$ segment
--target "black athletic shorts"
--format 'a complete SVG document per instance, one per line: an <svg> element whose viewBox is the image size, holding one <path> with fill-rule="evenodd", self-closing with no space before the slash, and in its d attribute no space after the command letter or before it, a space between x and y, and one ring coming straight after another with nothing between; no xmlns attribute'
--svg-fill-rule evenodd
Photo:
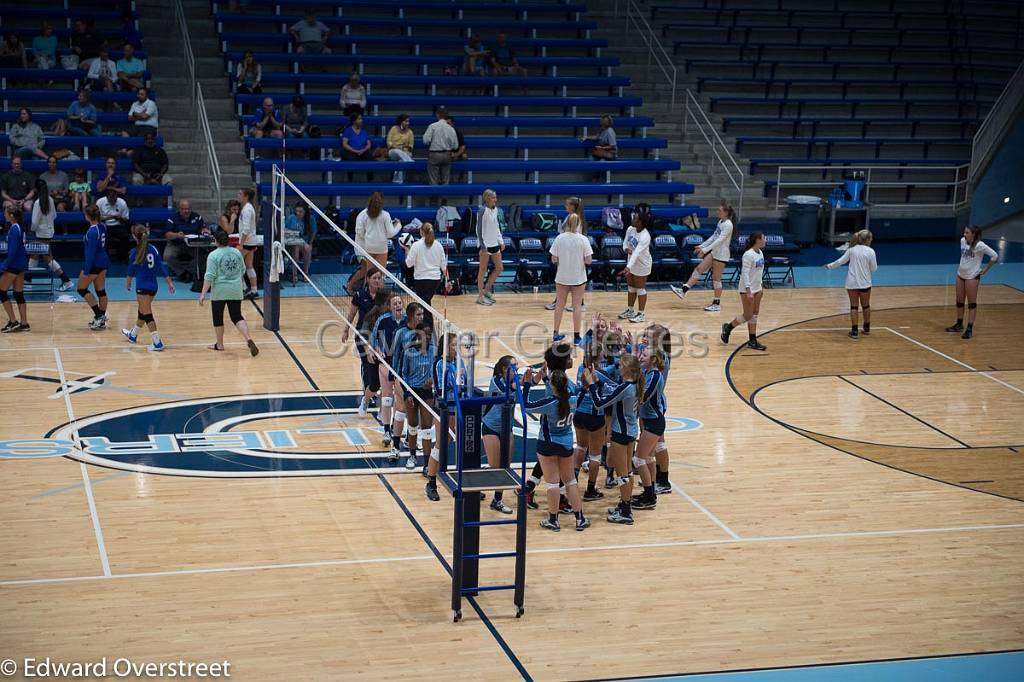
<svg viewBox="0 0 1024 682"><path fill-rule="evenodd" d="M666 427L666 422L664 417L657 418L646 418L642 419L643 429L644 431L649 432L655 435L660 436L664 434Z"/></svg>
<svg viewBox="0 0 1024 682"><path fill-rule="evenodd" d="M108 269L106 268L94 267L86 274L91 275L100 275Z"/></svg>
<svg viewBox="0 0 1024 682"><path fill-rule="evenodd" d="M374 392L380 391L380 385L378 365L368 362L365 357L361 359L361 378L364 389L368 389Z"/></svg>
<svg viewBox="0 0 1024 682"><path fill-rule="evenodd" d="M157 289L137 288L136 291L137 295L142 295L154 297L157 295L158 291Z"/></svg>
<svg viewBox="0 0 1024 682"><path fill-rule="evenodd" d="M981 280L981 275L980 273L973 278L971 279L975 280ZM958 275L957 278L958 279L965 282L968 281Z"/></svg>
<svg viewBox="0 0 1024 682"><path fill-rule="evenodd" d="M623 434L617 433L613 431L611 435L611 442L623 445L628 445L634 443L636 440L636 437L632 437L627 434Z"/></svg>
<svg viewBox="0 0 1024 682"><path fill-rule="evenodd" d="M497 431L491 428L485 424L482 424L482 430L481 428L482 435L486 436L490 435L491 436L495 436L500 438L501 434Z"/></svg>
<svg viewBox="0 0 1024 682"><path fill-rule="evenodd" d="M558 457L563 458L567 458L573 456L573 449L565 447L559 444L547 441L537 440L537 455Z"/></svg>
<svg viewBox="0 0 1024 682"><path fill-rule="evenodd" d="M500 252L501 250L501 246L494 246L492 247L485 247L488 254L495 254Z"/></svg>
<svg viewBox="0 0 1024 682"><path fill-rule="evenodd" d="M243 249L250 252L254 251L259 247L256 245L243 245Z"/></svg>
<svg viewBox="0 0 1024 682"><path fill-rule="evenodd" d="M727 260L722 260L715 258L713 258L713 261L718 263L727 264L730 262Z"/></svg>
<svg viewBox="0 0 1024 682"><path fill-rule="evenodd" d="M16 268L10 267L3 271L4 274L11 274L16 276L24 273L24 270Z"/></svg>
<svg viewBox="0 0 1024 682"><path fill-rule="evenodd" d="M873 287L868 287L866 288L860 288L848 289L851 291L856 291L862 293L870 292L872 288Z"/></svg>
<svg viewBox="0 0 1024 682"><path fill-rule="evenodd" d="M577 428L591 432L596 432L605 428L605 420L603 416L586 413L576 412L573 419L573 425Z"/></svg>

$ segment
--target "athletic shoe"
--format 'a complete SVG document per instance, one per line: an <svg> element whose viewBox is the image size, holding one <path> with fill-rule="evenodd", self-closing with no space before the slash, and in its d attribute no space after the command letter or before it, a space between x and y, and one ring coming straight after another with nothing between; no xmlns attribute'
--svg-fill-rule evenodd
<svg viewBox="0 0 1024 682"><path fill-rule="evenodd" d="M589 459L585 457L583 461L580 466L581 471L589 473L589 469L590 463Z"/></svg>
<svg viewBox="0 0 1024 682"><path fill-rule="evenodd" d="M973 330L971 328L967 328L963 333L961 336L962 339L968 339L972 338L973 334Z"/></svg>
<svg viewBox="0 0 1024 682"><path fill-rule="evenodd" d="M571 506L567 500L561 500L559 506L559 514L572 514L574 510L573 510Z"/></svg>
<svg viewBox="0 0 1024 682"><path fill-rule="evenodd" d="M637 311L630 319L629 317L629 322L634 323L641 323L646 321L645 313L642 311Z"/></svg>
<svg viewBox="0 0 1024 682"><path fill-rule="evenodd" d="M655 482L655 489L657 495L666 494L671 493L673 489L671 483L665 483Z"/></svg>
<svg viewBox="0 0 1024 682"><path fill-rule="evenodd" d="M496 300L494 297L492 292L484 292L482 295L492 303L492 304L496 302Z"/></svg>
<svg viewBox="0 0 1024 682"><path fill-rule="evenodd" d="M589 518L584 517L582 518L577 518L575 526L576 531L583 531L591 525Z"/></svg>
<svg viewBox="0 0 1024 682"><path fill-rule="evenodd" d="M158 352L163 351L165 347L161 340L161 342L154 344L150 344L146 347L149 351Z"/></svg>
<svg viewBox="0 0 1024 682"><path fill-rule="evenodd" d="M861 333L863 336L867 336L870 335L870 329L866 328L864 328Z"/></svg>
<svg viewBox="0 0 1024 682"><path fill-rule="evenodd" d="M61 282L57 287L57 290L61 292L69 290L73 287L73 283L69 280Z"/></svg>
<svg viewBox="0 0 1024 682"><path fill-rule="evenodd" d="M581 304L581 312L585 312L587 311L587 307L584 302L584 304Z"/></svg>
<svg viewBox="0 0 1024 682"><path fill-rule="evenodd" d="M604 493L596 489L589 489L584 492L583 497L582 496L583 501L588 502L597 500L601 499L605 497Z"/></svg>
<svg viewBox="0 0 1024 682"><path fill-rule="evenodd" d="M489 507L491 510L499 512L503 514L512 514L513 512L512 508L505 504L503 500L493 499L490 504Z"/></svg>
<svg viewBox="0 0 1024 682"><path fill-rule="evenodd" d="M122 333L125 337L128 342L132 344L137 344L137 337L132 334L132 330L126 328L122 328Z"/></svg>
<svg viewBox="0 0 1024 682"><path fill-rule="evenodd" d="M483 295L479 295L476 300L476 305L489 306L494 305L494 302Z"/></svg>
<svg viewBox="0 0 1024 682"><path fill-rule="evenodd" d="M255 300L259 298L259 292L255 289L251 289L243 296L247 299L251 300Z"/></svg>
<svg viewBox="0 0 1024 682"><path fill-rule="evenodd" d="M634 308L628 307L618 315L618 319L630 319L635 313Z"/></svg>
<svg viewBox="0 0 1024 682"><path fill-rule="evenodd" d="M258 347L252 339L247 340L247 345L252 357L256 357L258 355L259 351Z"/></svg>
<svg viewBox="0 0 1024 682"><path fill-rule="evenodd" d="M637 497L633 498L632 505L632 509L647 510L655 510L657 503L656 498L647 498L642 495Z"/></svg>
<svg viewBox="0 0 1024 682"><path fill-rule="evenodd" d="M429 482L425 487L425 492L428 499L435 502L439 501L440 497L436 487L436 485L431 485Z"/></svg>
<svg viewBox="0 0 1024 682"><path fill-rule="evenodd" d="M619 488L626 485L630 481L629 477L616 477L612 476L610 480L613 488Z"/></svg>
<svg viewBox="0 0 1024 682"><path fill-rule="evenodd" d="M31 331L30 325L27 323L19 323L13 331L18 332L27 332Z"/></svg>
<svg viewBox="0 0 1024 682"><path fill-rule="evenodd" d="M631 513L627 514L620 508L614 508L616 509L610 510L607 516L607 520L609 523L613 523L625 525L633 525L633 518Z"/></svg>
<svg viewBox="0 0 1024 682"><path fill-rule="evenodd" d="M613 473L609 472L606 477L606 481L604 485L605 489L612 489L618 487L616 484L617 479Z"/></svg>
<svg viewBox="0 0 1024 682"><path fill-rule="evenodd" d="M425 462L421 469L421 475L425 478L429 478L428 465L425 461ZM429 457L425 457L425 460L429 460Z"/></svg>
<svg viewBox="0 0 1024 682"><path fill-rule="evenodd" d="M567 304L564 309L564 311L568 313L572 313L573 311L573 309L572 305Z"/></svg>
<svg viewBox="0 0 1024 682"><path fill-rule="evenodd" d="M362 417L366 417L368 415L367 408L367 404L365 400L362 400L359 405L358 412L358 416Z"/></svg>
<svg viewBox="0 0 1024 682"><path fill-rule="evenodd" d="M0 333L10 333L14 331L20 324L16 321L11 320L1 330L0 328Z"/></svg>
<svg viewBox="0 0 1024 682"><path fill-rule="evenodd" d="M539 507L535 499L535 495L533 491L526 493L526 506L530 509L538 509Z"/></svg>
<svg viewBox="0 0 1024 682"><path fill-rule="evenodd" d="M545 519L540 522L540 527L555 532L560 532L560 527L559 523L557 519L553 522L548 519Z"/></svg>
<svg viewBox="0 0 1024 682"><path fill-rule="evenodd" d="M581 336L580 338L574 339L573 343L575 347L584 348L586 345L586 340Z"/></svg>
<svg viewBox="0 0 1024 682"><path fill-rule="evenodd" d="M415 469L417 465L417 459L415 455L410 454L407 459L405 466L410 471Z"/></svg>
<svg viewBox="0 0 1024 682"><path fill-rule="evenodd" d="M556 333L557 334L553 334L553 341L556 342L561 341L565 339L565 335Z"/></svg>
<svg viewBox="0 0 1024 682"><path fill-rule="evenodd" d="M958 333L964 330L962 323L958 322L953 325L945 328L945 331L950 332L956 332Z"/></svg>
<svg viewBox="0 0 1024 682"><path fill-rule="evenodd" d="M684 299L688 291L682 288L672 285L670 285L670 289L679 299Z"/></svg>
<svg viewBox="0 0 1024 682"><path fill-rule="evenodd" d="M849 333L848 331L848 335L850 338L857 339L859 336L858 332L856 329L852 329Z"/></svg>
<svg viewBox="0 0 1024 682"><path fill-rule="evenodd" d="M720 312L721 308L720 304L714 303L710 303L702 309L707 312Z"/></svg>
<svg viewBox="0 0 1024 682"><path fill-rule="evenodd" d="M546 310L550 311L554 311L556 308L556 302L554 301L544 306Z"/></svg>
<svg viewBox="0 0 1024 682"><path fill-rule="evenodd" d="M390 434L386 433L382 436L381 443L383 448L390 448L392 444L392 438ZM390 460L390 454L389 457ZM396 458L397 460L397 455Z"/></svg>
<svg viewBox="0 0 1024 682"><path fill-rule="evenodd" d="M724 344L728 344L732 329L732 326L728 323L724 323L721 328L721 332L720 337Z"/></svg>
<svg viewBox="0 0 1024 682"><path fill-rule="evenodd" d="M747 347L753 350L762 351L766 351L766 346L765 346L755 339L747 341Z"/></svg>
<svg viewBox="0 0 1024 682"><path fill-rule="evenodd" d="M393 464L397 462L399 458L399 454L396 449L392 448L388 454L387 459L390 464Z"/></svg>
<svg viewBox="0 0 1024 682"><path fill-rule="evenodd" d="M106 323L105 318L101 317L99 318L95 318L89 322L89 328L94 331L106 329Z"/></svg>

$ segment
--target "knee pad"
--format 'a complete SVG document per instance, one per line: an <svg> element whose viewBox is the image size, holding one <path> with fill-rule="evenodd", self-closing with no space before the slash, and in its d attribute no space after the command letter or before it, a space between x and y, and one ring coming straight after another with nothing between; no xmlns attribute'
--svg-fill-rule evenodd
<svg viewBox="0 0 1024 682"><path fill-rule="evenodd" d="M406 414L400 410L396 409L393 414L393 423L405 422L406 418Z"/></svg>
<svg viewBox="0 0 1024 682"><path fill-rule="evenodd" d="M852 305L850 308L851 311L856 312L858 309L859 308L855 305Z"/></svg>
<svg viewBox="0 0 1024 682"><path fill-rule="evenodd" d="M969 303L968 302L967 307L969 310L973 310L977 308L977 303Z"/></svg>
<svg viewBox="0 0 1024 682"><path fill-rule="evenodd" d="M592 462L599 464L601 460L600 454L590 454L588 457L589 461Z"/></svg>
<svg viewBox="0 0 1024 682"><path fill-rule="evenodd" d="M655 452L666 452L668 449L667 443L663 441L658 442L655 448Z"/></svg>
<svg viewBox="0 0 1024 682"><path fill-rule="evenodd" d="M647 292L646 288L641 288L637 290L637 295L640 296L647 296Z"/></svg>
<svg viewBox="0 0 1024 682"><path fill-rule="evenodd" d="M89 293L89 292L88 288L78 288L77 291L78 295L84 299Z"/></svg>
<svg viewBox="0 0 1024 682"><path fill-rule="evenodd" d="M141 310L142 309L137 309L137 315L136 319L144 321L145 319L144 315Z"/></svg>
<svg viewBox="0 0 1024 682"><path fill-rule="evenodd" d="M9 296L5 290L0 290L0 303L5 303L9 300Z"/></svg>
<svg viewBox="0 0 1024 682"><path fill-rule="evenodd" d="M582 457L586 453L586 449L582 447L577 446L573 448L573 452L574 458L578 457Z"/></svg>
<svg viewBox="0 0 1024 682"><path fill-rule="evenodd" d="M19 305L24 305L26 302L24 294L22 291L14 291L13 294L14 301Z"/></svg>
<svg viewBox="0 0 1024 682"><path fill-rule="evenodd" d="M645 460L638 456L634 455L632 458L632 463L635 468L639 468L645 465Z"/></svg>
<svg viewBox="0 0 1024 682"><path fill-rule="evenodd" d="M154 323L155 321L154 315L152 313L148 313L148 314L143 315L141 319L142 319L147 323Z"/></svg>
<svg viewBox="0 0 1024 682"><path fill-rule="evenodd" d="M545 486L548 491L553 490L557 491L561 489L561 488L560 484L556 482L556 483L547 482L546 481Z"/></svg>
<svg viewBox="0 0 1024 682"><path fill-rule="evenodd" d="M758 315L754 314L747 322L752 323L756 324L758 319Z"/></svg>
<svg viewBox="0 0 1024 682"><path fill-rule="evenodd" d="M60 266L59 262L51 258L49 265L50 272L56 273L62 270L61 266Z"/></svg>
<svg viewBox="0 0 1024 682"><path fill-rule="evenodd" d="M959 309L961 309L965 307L965 305L963 301L957 301L956 303L956 307Z"/></svg>
<svg viewBox="0 0 1024 682"><path fill-rule="evenodd" d="M656 466L656 460L653 456L646 459L645 460L646 464L650 466Z"/></svg>
<svg viewBox="0 0 1024 682"><path fill-rule="evenodd" d="M636 294L638 291L638 289L632 286L627 286L627 292L631 294Z"/></svg>
<svg viewBox="0 0 1024 682"><path fill-rule="evenodd" d="M722 289L724 284L720 281L713 281L713 288L716 289Z"/></svg>
<svg viewBox="0 0 1024 682"><path fill-rule="evenodd" d="M382 397L382 407L391 408L394 404L394 397Z"/></svg>
<svg viewBox="0 0 1024 682"><path fill-rule="evenodd" d="M432 427L428 429L426 428L420 428L418 431L418 435L421 442L427 440L434 441L434 428Z"/></svg>
<svg viewBox="0 0 1024 682"><path fill-rule="evenodd" d="M577 486L578 484L577 480L574 478L569 480L565 485L566 488L574 486Z"/></svg>
<svg viewBox="0 0 1024 682"><path fill-rule="evenodd" d="M98 289L97 288L96 293L98 297L105 297L107 296L107 292L103 289Z"/></svg>
<svg viewBox="0 0 1024 682"><path fill-rule="evenodd" d="M430 455L430 459L439 462L440 459L439 454L439 449L434 447L431 451Z"/></svg>
<svg viewBox="0 0 1024 682"><path fill-rule="evenodd" d="M868 310L870 309L870 305L862 305L861 308L863 310Z"/></svg>

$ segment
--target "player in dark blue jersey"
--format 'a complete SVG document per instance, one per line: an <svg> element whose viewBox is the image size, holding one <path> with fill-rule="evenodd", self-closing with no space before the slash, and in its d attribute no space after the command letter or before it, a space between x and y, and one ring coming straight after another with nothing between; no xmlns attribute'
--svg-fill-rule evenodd
<svg viewBox="0 0 1024 682"><path fill-rule="evenodd" d="M589 368L584 376L595 405L599 410L611 406L613 410L610 420L612 443L608 452L608 463L617 474L613 484L619 488L620 504L608 510L608 522L632 525L633 521L631 507L631 473L636 443L639 433L638 406L643 394L643 371L636 356L625 354L620 357L619 367L623 383L599 382L595 369Z"/></svg>
<svg viewBox="0 0 1024 682"><path fill-rule="evenodd" d="M27 307L24 295L25 272L28 267L28 258L26 249L24 232L20 224L22 217L20 208L10 204L4 211L5 220L8 226L6 235L7 253L0 267L0 301L9 321L0 331L4 333L30 331L27 315ZM8 289L13 287L13 299L18 306L18 318L16 319L13 307L8 297Z"/></svg>
<svg viewBox="0 0 1024 682"><path fill-rule="evenodd" d="M136 344L143 325L147 326L151 334L152 343L147 348L151 351L162 351L164 348L152 310L153 301L158 291L158 277L164 278L171 294L175 294L175 286L161 257L159 250L148 242L150 232L146 226L138 223L132 226L132 235L138 245L129 252L126 289L131 291L133 278L135 279L138 310L135 326L131 329L123 328L122 333L130 344Z"/></svg>
<svg viewBox="0 0 1024 682"><path fill-rule="evenodd" d="M107 321L106 311L108 301L105 289L106 274L110 264L110 259L106 249L107 232L106 226L101 223L99 209L94 205L90 205L83 211L89 226L84 237L84 266L80 274L77 285L77 292L92 309L94 317L89 323L89 328L95 331L105 329ZM88 288L91 284L95 290L95 298Z"/></svg>
<svg viewBox="0 0 1024 682"><path fill-rule="evenodd" d="M644 388L639 414L642 427L636 449L634 464L640 476L643 487L643 494L632 498L632 507L636 509L654 510L657 502L654 482L656 469L655 451L660 438L664 437L665 427L665 412L666 408L664 363L659 348L643 345L638 349L640 362L644 372Z"/></svg>
<svg viewBox="0 0 1024 682"><path fill-rule="evenodd" d="M375 307L368 316L366 323L370 330L369 339L372 352L375 356L381 395L381 404L378 414L383 430L382 447L390 448L389 461L393 463L398 460L398 448L393 446L392 423L395 402L394 377L388 366L392 355L391 351L395 333L402 323L403 300L399 293L388 292L386 302L383 308Z"/></svg>
<svg viewBox="0 0 1024 682"><path fill-rule="evenodd" d="M671 336L669 329L659 324L654 324L647 328L645 335L646 343L649 348L655 348L659 350L663 366L662 372L667 386L672 357ZM672 485L669 479L669 452L664 433L662 433L655 448L655 453L656 464L652 473L655 478L655 494L664 494L672 492Z"/></svg>
<svg viewBox="0 0 1024 682"><path fill-rule="evenodd" d="M366 327L366 320L369 313L375 306L377 293L384 288L384 282L383 273L377 269L365 277L365 283L353 293L347 316L348 321L353 324L361 335L368 336L370 329ZM356 334L355 343L360 361L362 382L364 394L359 407L359 415L365 417L371 400L380 389L376 364L369 360L368 350ZM348 342L350 329L346 326L342 334L342 343Z"/></svg>
<svg viewBox="0 0 1024 682"><path fill-rule="evenodd" d="M415 445L418 421L413 421L418 417L418 413L407 413L407 402L410 398L411 394L406 386L397 381L395 383L396 395L396 405L393 426L394 439L400 441L404 432L408 434L407 442L410 446L410 453L406 463L406 468L410 470L416 468ZM410 302L406 307L404 325L398 328L394 335L392 353L390 363L395 372L401 372L403 359L406 349L416 340L417 332L423 321L423 309L421 305L415 302Z"/></svg>
<svg viewBox="0 0 1024 682"><path fill-rule="evenodd" d="M406 409L410 431L408 442L410 455L405 467L411 469L416 467L417 438L424 454L429 457L432 445L433 405L432 373L436 350L431 329L422 325L415 332L411 341L403 352L401 365L396 367L407 389Z"/></svg>
<svg viewBox="0 0 1024 682"><path fill-rule="evenodd" d="M461 397L465 392L466 374L458 353L458 335L449 332L443 339L442 350L439 350L433 364L431 381L435 406L452 396L454 389ZM440 462L440 450L439 445L441 428L446 428L454 432L457 426L454 410L449 416L448 423L442 425L437 417L432 419L432 427L428 430L427 441L434 446L428 451L424 445L424 455L429 456L425 465L425 473L428 479L425 490L427 497L433 501L438 501L436 479Z"/></svg>
<svg viewBox="0 0 1024 682"><path fill-rule="evenodd" d="M540 416L540 431L537 441L537 456L542 469L546 487L548 507L548 518L540 523L541 527L553 531L559 531L560 489L564 481L566 495L575 516L577 531L583 531L591 525L582 510L582 501L575 475L573 456L574 437L572 419L578 397L572 393L571 386L565 371L559 368L551 372L546 386L541 395L531 395L531 389L534 383L544 379L546 368L536 373L531 369L527 370L523 380L525 412Z"/></svg>
<svg viewBox="0 0 1024 682"><path fill-rule="evenodd" d="M501 405L488 405L484 407L482 420L482 442L490 468L501 467L501 448L504 440L511 457L513 429L504 430L502 423L503 411ZM501 397L506 395L507 390L511 390L512 374L515 370L513 355L500 356L494 367L488 388L488 397ZM511 514L513 510L503 502L503 491L495 491L490 508L503 514Z"/></svg>
<svg viewBox="0 0 1024 682"><path fill-rule="evenodd" d="M577 407L574 416L574 424L576 435L578 466L588 473L588 484L583 496L583 501L594 501L604 497L604 493L596 488L601 462L601 454L606 441L606 419L605 412L595 406L589 391L582 391L579 396ZM588 367L596 367L596 345L586 345L583 362L577 371L577 385L582 387L584 383L584 375ZM609 377L596 370L600 381L611 381Z"/></svg>

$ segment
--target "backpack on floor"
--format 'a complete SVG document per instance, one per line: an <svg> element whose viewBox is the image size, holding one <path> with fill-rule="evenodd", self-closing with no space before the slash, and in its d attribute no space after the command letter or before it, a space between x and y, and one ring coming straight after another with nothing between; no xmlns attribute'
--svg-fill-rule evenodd
<svg viewBox="0 0 1024 682"><path fill-rule="evenodd" d="M535 212L531 218L531 224L534 230L545 231L555 230L559 223L557 215L551 212Z"/></svg>
<svg viewBox="0 0 1024 682"><path fill-rule="evenodd" d="M623 230L623 222L621 213L619 209L614 207L606 207L602 209L601 218L602 225L609 230L619 231Z"/></svg>
<svg viewBox="0 0 1024 682"><path fill-rule="evenodd" d="M459 213L461 221L461 229L460 238L462 234L469 235L474 235L476 232L476 215L471 207L464 207Z"/></svg>
<svg viewBox="0 0 1024 682"><path fill-rule="evenodd" d="M507 227L508 231L522 231L522 207L519 205L514 203L509 206L506 216Z"/></svg>

